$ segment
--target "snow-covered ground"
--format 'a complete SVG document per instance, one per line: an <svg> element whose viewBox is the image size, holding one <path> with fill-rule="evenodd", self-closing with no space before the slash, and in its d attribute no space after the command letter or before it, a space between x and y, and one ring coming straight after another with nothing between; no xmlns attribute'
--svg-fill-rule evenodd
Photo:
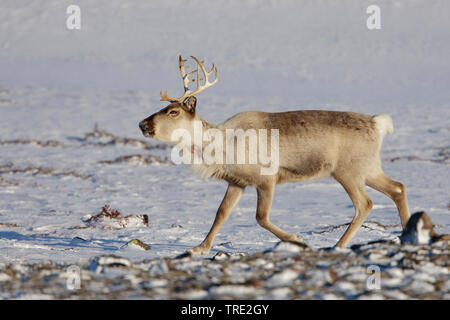
<svg viewBox="0 0 450 320"><path fill-rule="evenodd" d="M225 182L199 179L187 166L173 166L163 158L170 156L170 149L142 136L138 127L139 121L166 105L159 101L159 91L164 88L175 94L182 91L176 63L179 55L195 55L218 65L220 81L217 85L198 96L198 112L207 120L218 123L238 112L254 109L271 112L302 109L324 109L374 114L389 113L394 121L395 133L386 137L382 151L385 173L406 185L411 212L425 210L434 222L438 233L450 233L450 59L450 24L448 17L450 2L443 0L376 1L381 9L381 30L368 30L366 8L374 1L133 1L111 0L43 1L5 0L0 3L0 264L51 261L79 264L102 254L115 254L135 261L179 254L201 242L209 229L226 188ZM315 182L278 185L271 212L272 221L287 231L299 234L314 248L333 246L353 216L351 201L340 185L329 178ZM255 218L256 192L249 187L217 237L211 255L219 250L253 253L273 247L278 239L257 225ZM359 231L351 244L398 237L401 230L395 205L391 200L372 190L368 192L375 205L364 228ZM148 215L148 223L115 226L87 225L85 216L98 214L106 203L123 215ZM75 3L81 7L81 30L66 29L66 7ZM125 245L134 238L152 246L147 251Z"/></svg>

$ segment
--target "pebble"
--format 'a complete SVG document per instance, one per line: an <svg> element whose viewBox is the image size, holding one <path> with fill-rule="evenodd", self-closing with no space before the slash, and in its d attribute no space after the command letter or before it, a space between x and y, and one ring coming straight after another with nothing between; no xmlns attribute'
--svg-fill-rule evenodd
<svg viewBox="0 0 450 320"><path fill-rule="evenodd" d="M287 269L275 274L269 278L266 282L266 286L270 288L276 287L280 287L293 284L294 280L298 278L299 274L298 272L291 269Z"/></svg>
<svg viewBox="0 0 450 320"><path fill-rule="evenodd" d="M65 285L67 276L66 271L69 266L60 263L46 262L29 264L13 263L0 265L0 282L2 286L0 293L0 299L15 299L27 297L38 297L44 292L47 299L122 299L133 298L166 299L355 299L449 299L450 283L449 276L450 248L441 244L421 245L401 245L390 242L359 246L353 250L314 250L289 243L279 243L273 249L253 254L219 253L213 258L198 256L188 256L182 259L160 258L135 263L123 257L112 255L107 255L96 257L85 263L77 264L81 271L81 290L67 290ZM368 279L378 275L372 271L379 267L380 288L368 288Z"/></svg>

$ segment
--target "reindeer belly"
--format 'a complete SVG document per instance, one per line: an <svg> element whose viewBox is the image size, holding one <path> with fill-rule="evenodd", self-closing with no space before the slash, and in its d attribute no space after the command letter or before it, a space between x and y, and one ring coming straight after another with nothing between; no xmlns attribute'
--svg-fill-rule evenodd
<svg viewBox="0 0 450 320"><path fill-rule="evenodd" d="M336 153L338 150L338 144L332 136L323 135L314 139L310 139L300 136L292 136L286 139L284 138L280 139L280 163L278 175L278 183L293 181L305 181L318 179L330 176L334 169L337 162Z"/></svg>
<svg viewBox="0 0 450 320"><path fill-rule="evenodd" d="M278 183L288 182L293 181L307 181L319 179L324 178L330 176L333 170L333 164L324 157L317 155L312 154L303 161L296 161L295 165L289 166L284 166L280 165L278 172Z"/></svg>

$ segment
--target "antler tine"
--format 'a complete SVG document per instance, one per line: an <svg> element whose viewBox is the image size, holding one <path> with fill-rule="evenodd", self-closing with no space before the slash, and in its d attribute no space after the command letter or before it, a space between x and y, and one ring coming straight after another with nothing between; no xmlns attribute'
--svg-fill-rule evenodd
<svg viewBox="0 0 450 320"><path fill-rule="evenodd" d="M217 69L214 64L209 72L205 69L204 65L204 61L200 61L195 56L190 56L197 62L197 68L190 72L186 73L186 69L188 66L183 65L187 60L183 59L180 54L179 59L179 65L180 73L183 81L184 91L184 95L178 98L167 97L167 89L164 94L161 89L160 94L161 98L160 101L178 102L183 102L186 98L192 96L201 92L207 88L215 84L218 80L218 73ZM197 89L194 91L189 90L188 86L190 82L195 82L193 81L197 81ZM215 77L214 81L210 82L209 77L213 72L215 70ZM204 75L204 79L200 79L200 72L199 67ZM192 74L196 73L196 79L189 79L189 76L194 75ZM202 85L200 80L204 80L204 84Z"/></svg>
<svg viewBox="0 0 450 320"><path fill-rule="evenodd" d="M188 73L186 73L186 68L190 67L188 66L184 66L184 63L188 60L186 59L182 59L181 54L179 57L179 66L180 72L183 82L184 87L184 91L186 92L189 90L188 86L190 82L194 82L196 80L192 79L189 79L189 76L196 72L195 71L195 70Z"/></svg>
<svg viewBox="0 0 450 320"><path fill-rule="evenodd" d="M197 92L196 93L200 92L216 83L218 80L217 68L213 64L212 68L210 72L207 72L204 66L204 61L200 61L199 59L194 56L190 56L197 62L198 65L201 69L205 77L205 81L203 86L201 86L200 82L197 83L198 87L196 88L201 89L201 90ZM209 82L209 77L213 71L214 69L216 77L215 78L213 82Z"/></svg>
<svg viewBox="0 0 450 320"><path fill-rule="evenodd" d="M163 95L162 89L160 92L160 97L161 97L160 101L173 101L173 98L168 97L167 94L167 89Z"/></svg>
<svg viewBox="0 0 450 320"><path fill-rule="evenodd" d="M212 74L213 71L215 71L215 80L214 78L213 84L215 84L218 80L218 73L217 66L216 68L214 64L213 63L211 71L208 74L208 78L210 74Z"/></svg>
<svg viewBox="0 0 450 320"><path fill-rule="evenodd" d="M200 79L199 66L200 65L197 65L196 72L197 89L196 92L201 86L201 80L203 79Z"/></svg>

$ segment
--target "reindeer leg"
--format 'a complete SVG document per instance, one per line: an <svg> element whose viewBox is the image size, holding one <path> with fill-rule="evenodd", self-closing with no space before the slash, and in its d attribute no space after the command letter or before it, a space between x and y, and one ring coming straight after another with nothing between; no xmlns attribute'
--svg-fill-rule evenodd
<svg viewBox="0 0 450 320"><path fill-rule="evenodd" d="M228 188L224 197L219 207L213 224L208 234L202 243L198 246L193 248L188 251L193 254L208 254L211 247L214 239L219 231L220 228L223 224L228 218L233 208L239 200L243 192L244 188L238 186L233 184L229 184Z"/></svg>
<svg viewBox="0 0 450 320"><path fill-rule="evenodd" d="M344 187L351 199L353 203L355 210L355 215L352 221L342 237L341 238L336 245L338 247L346 247L360 228L371 210L373 205L371 200L368 196L365 189L364 183L360 183L356 181L351 177L346 179L344 178L335 177L338 182Z"/></svg>
<svg viewBox="0 0 450 320"><path fill-rule="evenodd" d="M388 177L380 170L378 174L367 178L366 183L368 186L385 194L392 199L395 203L397 207L403 228L405 228L410 216L406 194L405 188L403 184L399 182L393 180Z"/></svg>
<svg viewBox="0 0 450 320"><path fill-rule="evenodd" d="M304 244L303 239L297 235L288 233L284 231L269 221L269 214L273 198L275 184L270 184L265 186L259 186L257 189L258 200L257 201L257 211L256 218L259 225L271 232L281 240L284 241L290 241L298 243Z"/></svg>

